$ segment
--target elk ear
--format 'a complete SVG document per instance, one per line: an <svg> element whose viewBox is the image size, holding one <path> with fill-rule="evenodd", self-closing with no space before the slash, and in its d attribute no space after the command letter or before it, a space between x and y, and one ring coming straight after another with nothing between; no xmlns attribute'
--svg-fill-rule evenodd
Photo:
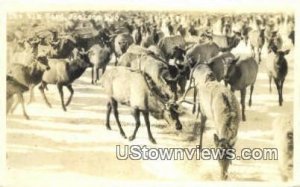
<svg viewBox="0 0 300 187"><path fill-rule="evenodd" d="M219 139L217 135L218 134L214 134L214 142L216 146L216 148L219 144Z"/></svg>
<svg viewBox="0 0 300 187"><path fill-rule="evenodd" d="M285 55L289 54L290 50L291 49L286 49L288 50L283 51L284 56Z"/></svg>

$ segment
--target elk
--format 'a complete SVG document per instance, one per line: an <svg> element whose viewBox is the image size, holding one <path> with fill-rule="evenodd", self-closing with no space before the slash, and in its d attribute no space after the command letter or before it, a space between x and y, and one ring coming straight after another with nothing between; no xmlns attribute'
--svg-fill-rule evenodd
<svg viewBox="0 0 300 187"><path fill-rule="evenodd" d="M272 91L271 86L272 78L274 81L278 92L279 106L282 106L283 100L283 95L282 95L284 80L285 82L285 78L288 72L288 64L286 59L285 56L286 55L288 54L290 50L284 50L286 51L278 50L277 51L277 47L272 44L270 44L271 51L268 55L268 57L266 63L266 67L269 79L269 92L271 92Z"/></svg>
<svg viewBox="0 0 300 187"><path fill-rule="evenodd" d="M86 68L94 66L90 63L88 56L88 52L82 51L78 51L76 48L75 52L77 57L71 61L70 62L66 59L49 59L49 62L50 70L44 73L42 79L41 85L39 87L45 102L50 108L51 106L45 94L44 89L46 88L47 84L56 84L60 95L62 107L64 111L68 110L66 108L70 103L74 93L74 91L72 87L72 82L74 81L82 75L86 69ZM63 90L63 86L66 86L70 92L70 95L66 104L64 103Z"/></svg>
<svg viewBox="0 0 300 187"><path fill-rule="evenodd" d="M183 61L184 60L185 50L186 43L183 37L178 35L173 35L175 36L167 36L163 38L159 41L158 46L165 56L166 57L166 61L169 62L170 59L175 59L181 61Z"/></svg>
<svg viewBox="0 0 300 187"><path fill-rule="evenodd" d="M240 103L241 101L242 111L242 120L246 122L245 107L245 103L246 89L249 85L250 87L250 93L249 104L248 102L249 108L252 104L252 95L258 71L258 65L254 58L250 57L245 59L239 60L239 57L231 61L224 61L224 75L225 84L229 84L231 87L231 91L240 90L241 98Z"/></svg>
<svg viewBox="0 0 300 187"><path fill-rule="evenodd" d="M88 51L88 56L90 61L93 65L93 67L91 73L91 77L92 81L91 82L92 84L96 84L99 79L99 69L102 69L102 74L105 72L107 64L109 63L111 54L112 54L112 50L108 47L105 45L101 46L100 44L96 44L92 46L91 47Z"/></svg>
<svg viewBox="0 0 300 187"><path fill-rule="evenodd" d="M170 96L158 87L157 87L155 83L147 73L143 73L130 70L126 67L114 67L111 69L107 70L101 78L100 83L106 92L108 101L107 104L106 127L109 131L111 129L110 124L110 116L112 109L116 121L120 131L122 137L126 138L125 132L123 130L119 119L118 104L125 104L131 107L132 109L136 124L133 134L129 138L130 141L135 140L137 132L140 126L140 113L143 114L148 133L148 137L151 143L156 144L156 141L151 133L149 115L150 114L159 119L163 118L170 124L175 124L177 130L182 130L182 125L179 119L179 115L177 111L178 105L173 101L172 101Z"/></svg>
<svg viewBox="0 0 300 187"><path fill-rule="evenodd" d="M255 58L255 50L257 50L258 60L259 64L261 61L261 52L265 42L265 29L260 28L259 30L251 30L248 35L249 35L249 40L252 52L253 57Z"/></svg>
<svg viewBox="0 0 300 187"><path fill-rule="evenodd" d="M214 135L214 140L216 148L220 149L225 151L223 157L219 158L219 162L221 169L221 179L226 180L228 176L228 171L229 165L231 161L228 157L226 150L233 148L237 140L237 136L240 120L240 108L237 100L234 94L227 88L216 80L212 71L206 64L198 64L193 70L191 74L191 83L185 93L182 100L179 100L180 103L184 98L189 89L193 88L197 90L196 99L196 103L198 106L197 117L200 113L200 128L195 123L194 130L194 136L196 135L196 131L200 129L200 134L199 145L200 151L202 148L203 140L203 135L205 127L206 121L209 120L213 121L216 132ZM195 139L193 136L191 140Z"/></svg>
<svg viewBox="0 0 300 187"><path fill-rule="evenodd" d="M129 67L134 70L139 70L146 73L152 78L155 83L160 89L164 89L169 95L173 95L175 99L176 97L177 99L177 82L181 75L180 73L175 66L172 66L158 57L157 57L150 52L150 53L146 54L142 54L134 60L129 63L125 64L120 64L120 65ZM170 85L170 90L167 86L166 85Z"/></svg>
<svg viewBox="0 0 300 187"><path fill-rule="evenodd" d="M11 65L11 69L8 71L7 76L7 99L8 103L7 108L7 112L11 111L12 113L20 102L22 104L23 114L24 115L26 119L30 119L25 110L23 94L26 91L30 90L30 96L34 95L32 94L34 86L35 86L41 82L42 78L44 72L50 69L47 58L45 57L39 57L30 64L32 65L12 64ZM16 105L12 106L13 96L14 94L18 95L18 101L14 104ZM32 100L32 98L29 99Z"/></svg>

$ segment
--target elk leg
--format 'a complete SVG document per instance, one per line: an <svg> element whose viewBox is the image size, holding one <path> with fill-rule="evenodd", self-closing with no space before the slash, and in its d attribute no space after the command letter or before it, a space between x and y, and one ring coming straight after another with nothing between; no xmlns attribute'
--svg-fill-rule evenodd
<svg viewBox="0 0 300 187"><path fill-rule="evenodd" d="M23 95L24 94L20 93L19 92L18 97L19 102L21 102L23 114L26 119L29 120L30 119L26 112L25 107Z"/></svg>
<svg viewBox="0 0 300 187"><path fill-rule="evenodd" d="M108 102L107 105L106 121L106 128L109 130L111 130L110 123L110 116L112 107L110 102Z"/></svg>
<svg viewBox="0 0 300 187"><path fill-rule="evenodd" d="M13 113L14 112L20 101L19 98L15 99L14 100L12 96L12 106L10 111L8 112ZM14 101L14 102L13 103L13 101Z"/></svg>
<svg viewBox="0 0 300 187"><path fill-rule="evenodd" d="M246 92L246 88L244 88L240 91L241 99L242 113L242 120L245 121L246 121L245 110L245 100Z"/></svg>
<svg viewBox="0 0 300 187"><path fill-rule="evenodd" d="M253 58L255 58L256 54L255 56L255 51L254 46L251 45L251 49Z"/></svg>
<svg viewBox="0 0 300 187"><path fill-rule="evenodd" d="M151 143L156 144L156 140L153 138L152 133L150 127L149 112L148 110L144 110L146 111L142 111L142 113L144 117L145 122L147 129L148 137Z"/></svg>
<svg viewBox="0 0 300 187"><path fill-rule="evenodd" d="M7 99L6 106L6 114L8 114L12 106L14 100L13 97L11 97Z"/></svg>
<svg viewBox="0 0 300 187"><path fill-rule="evenodd" d="M134 140L136 137L137 132L140 126L140 112L138 108L134 108L133 112L133 116L134 116L136 122L134 131L133 133L129 138L130 141Z"/></svg>
<svg viewBox="0 0 300 187"><path fill-rule="evenodd" d="M97 67L96 70L96 75L95 84L99 79L99 67Z"/></svg>
<svg viewBox="0 0 300 187"><path fill-rule="evenodd" d="M104 65L103 69L102 67L102 72L101 76L105 73L106 69L106 65ZM98 78L98 80L99 80L99 79Z"/></svg>
<svg viewBox="0 0 300 187"><path fill-rule="evenodd" d="M249 45L248 44L248 36L243 37L245 38L245 46Z"/></svg>
<svg viewBox="0 0 300 187"><path fill-rule="evenodd" d="M203 133L205 128L205 124L207 119L204 115L201 114L201 118L200 129L200 134L199 147L200 151L202 149L202 145L203 141L202 142L203 138Z"/></svg>
<svg viewBox="0 0 300 187"><path fill-rule="evenodd" d="M179 94L182 95L184 94L186 85L187 82L185 78L180 78L178 82L180 89Z"/></svg>
<svg viewBox="0 0 300 187"><path fill-rule="evenodd" d="M258 62L259 65L261 61L261 48L259 47L257 48L258 54L258 60L259 64Z"/></svg>
<svg viewBox="0 0 300 187"><path fill-rule="evenodd" d="M270 74L269 76L269 93L273 92L272 91L271 84L272 80L272 76Z"/></svg>
<svg viewBox="0 0 300 187"><path fill-rule="evenodd" d="M194 125L192 133L192 137L191 135L188 139L188 141L194 141L196 139L197 131L199 128L199 123L196 122Z"/></svg>
<svg viewBox="0 0 300 187"><path fill-rule="evenodd" d="M60 96L61 100L61 104L64 111L67 111L66 107L64 103L64 98L63 89L63 85L59 83L58 82L57 86Z"/></svg>
<svg viewBox="0 0 300 187"><path fill-rule="evenodd" d="M281 90L280 88L281 94L281 100L283 103L283 85L285 80L284 78L281 82Z"/></svg>
<svg viewBox="0 0 300 187"><path fill-rule="evenodd" d="M91 74L91 84L94 84L94 71L95 67L92 67Z"/></svg>
<svg viewBox="0 0 300 187"><path fill-rule="evenodd" d="M274 79L275 84L277 89L279 101L279 106L283 106L282 105L280 94L280 88L279 81L276 79Z"/></svg>
<svg viewBox="0 0 300 187"><path fill-rule="evenodd" d="M281 107L282 105L283 100L282 97L282 81L279 80L278 82L279 88L279 101Z"/></svg>
<svg viewBox="0 0 300 187"><path fill-rule="evenodd" d="M250 108L252 105L252 94L254 89L254 85L251 85L250 88L250 94L249 103L248 104Z"/></svg>
<svg viewBox="0 0 300 187"><path fill-rule="evenodd" d="M127 138L122 128L121 124L119 120L118 107L117 109L118 105L118 104L116 100L112 99L111 100L111 104L115 119L119 128L121 136L122 136L126 139Z"/></svg>
<svg viewBox="0 0 300 187"><path fill-rule="evenodd" d="M39 87L39 91L40 89L43 98L48 107L52 108L50 107L52 107L47 98L45 94L44 89L46 88L47 84L47 83L42 81L41 85Z"/></svg>
<svg viewBox="0 0 300 187"><path fill-rule="evenodd" d="M31 84L29 87L30 93L30 98L27 104L31 104L35 99L34 94L34 89L35 85Z"/></svg>
<svg viewBox="0 0 300 187"><path fill-rule="evenodd" d="M113 53L115 57L115 66L119 65L118 64L118 56L114 50L114 53Z"/></svg>
<svg viewBox="0 0 300 187"><path fill-rule="evenodd" d="M219 161L221 164L221 180L227 180L228 178L228 170L230 162L231 161L225 158L223 160L219 160Z"/></svg>
<svg viewBox="0 0 300 187"><path fill-rule="evenodd" d="M64 105L67 106L70 104L70 103L72 99L74 92L73 87L72 89L72 85L67 85L68 90L70 91L70 95L66 104Z"/></svg>
<svg viewBox="0 0 300 187"><path fill-rule="evenodd" d="M198 89L194 88L194 92L193 99L194 102L192 111L193 115L196 111L196 100L197 94L197 90Z"/></svg>

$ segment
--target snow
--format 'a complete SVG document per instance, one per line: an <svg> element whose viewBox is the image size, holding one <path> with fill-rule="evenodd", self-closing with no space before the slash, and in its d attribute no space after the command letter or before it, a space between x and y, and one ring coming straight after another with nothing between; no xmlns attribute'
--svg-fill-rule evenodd
<svg viewBox="0 0 300 187"><path fill-rule="evenodd" d="M156 120L151 117L150 121L152 125L151 129L154 137L159 144L153 145L148 141L146 128L141 116L142 124L135 140L131 142L121 137L113 116L111 119L111 132L105 128L106 110L105 95L99 85L90 85L90 71L87 71L80 79L74 82L75 94L67 112L63 112L56 86L50 85L46 94L53 107L49 109L43 101L38 89L35 89L36 101L26 107L31 120L24 120L20 105L13 114L9 114L7 118L7 186L59 186L94 186L105 185L116 186L130 184L141 184L141 182L149 182L150 186L156 186L158 181L168 182L175 182L174 186L180 186L182 181L196 182L203 181L219 181L219 166L217 161L200 160L166 161L141 161L129 160L121 161L116 159L116 145L146 145L150 147L186 147L193 148L198 144L198 140L190 142L186 140L191 134L195 118L190 111L191 106L185 105L188 109L188 113L181 117L183 121L183 132L177 132L173 126L169 126L163 121ZM272 84L273 92L269 94L268 78L264 66L266 54L265 49L262 55L263 60L259 67L259 72L254 90L252 108L246 107L247 122L241 122L236 146L237 152L244 148L257 148L274 147L272 139L272 120L281 113L293 113L293 102L294 68L293 51L287 56L289 66L289 70L284 87L284 102L282 107L278 107L278 99L276 87ZM274 186L282 185L276 161L272 160L234 160L229 168L229 181L243 181L270 182ZM120 105L119 109L121 122L127 137L134 131L134 121L129 107ZM204 135L204 147L213 147L213 136L214 130L212 122L208 122L208 127ZM247 56L248 48L242 47L234 52ZM70 93L64 88L66 99ZM235 92L237 99L241 98L239 92ZM28 100L28 93L24 97Z"/></svg>

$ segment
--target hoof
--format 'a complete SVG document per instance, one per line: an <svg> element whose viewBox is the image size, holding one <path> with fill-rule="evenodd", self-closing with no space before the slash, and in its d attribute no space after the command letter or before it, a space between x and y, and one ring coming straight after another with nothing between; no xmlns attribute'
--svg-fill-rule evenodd
<svg viewBox="0 0 300 187"><path fill-rule="evenodd" d="M192 136L191 136L187 138L188 139L186 140L191 142L196 140L196 137Z"/></svg>
<svg viewBox="0 0 300 187"><path fill-rule="evenodd" d="M30 117L27 115L25 115L26 120L30 120Z"/></svg>
<svg viewBox="0 0 300 187"><path fill-rule="evenodd" d="M246 121L246 117L244 115L242 118L242 121Z"/></svg>
<svg viewBox="0 0 300 187"><path fill-rule="evenodd" d="M176 127L177 132L178 131L181 131L182 130L182 126L180 126Z"/></svg>
<svg viewBox="0 0 300 187"><path fill-rule="evenodd" d="M132 141L136 138L134 136L130 136L129 139L129 141Z"/></svg>
<svg viewBox="0 0 300 187"><path fill-rule="evenodd" d="M149 138L150 142L153 144L157 144L155 139L153 138Z"/></svg>
<svg viewBox="0 0 300 187"><path fill-rule="evenodd" d="M124 132L122 132L120 133L123 138L126 139L127 139L127 138Z"/></svg>
<svg viewBox="0 0 300 187"><path fill-rule="evenodd" d="M283 102L283 100L280 100L279 102L279 106L282 106Z"/></svg>
<svg viewBox="0 0 300 187"><path fill-rule="evenodd" d="M221 176L221 180L223 180L223 181L228 179L228 175L226 174L225 174Z"/></svg>
<svg viewBox="0 0 300 187"><path fill-rule="evenodd" d="M107 131L108 130L111 130L111 127L110 126L106 126Z"/></svg>

